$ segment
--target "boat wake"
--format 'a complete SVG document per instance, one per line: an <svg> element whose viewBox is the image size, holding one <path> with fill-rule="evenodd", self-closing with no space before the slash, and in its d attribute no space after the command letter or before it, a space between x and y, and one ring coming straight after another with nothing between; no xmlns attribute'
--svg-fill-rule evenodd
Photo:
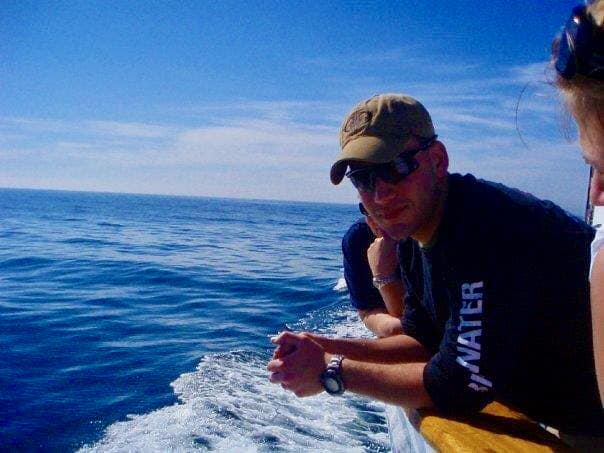
<svg viewBox="0 0 604 453"><path fill-rule="evenodd" d="M206 450L229 451L323 451L335 452L390 451L390 444L385 420L384 405L351 395L335 398L324 395L300 399L276 385L269 383L266 365L270 352L262 353L240 350L226 353L210 354L203 357L195 371L183 374L171 384L178 399L177 403L146 414L129 415L127 420L111 424L97 443L82 447L82 452L155 451L191 451ZM290 328L297 331L311 330L326 334L357 336L366 332L356 316L346 305L326 307L311 313Z"/></svg>

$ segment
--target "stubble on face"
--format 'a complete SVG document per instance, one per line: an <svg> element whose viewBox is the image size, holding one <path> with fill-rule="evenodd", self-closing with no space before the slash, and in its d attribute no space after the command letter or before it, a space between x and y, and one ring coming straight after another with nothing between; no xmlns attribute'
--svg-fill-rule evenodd
<svg viewBox="0 0 604 453"><path fill-rule="evenodd" d="M391 237L398 240L405 239L410 236L422 242L432 229L432 218L437 214L439 201L443 195L443 182L439 180L431 165L430 159L423 155L419 169L407 178L396 184L381 183L379 190L386 194L363 193L359 194L362 201L381 228Z"/></svg>

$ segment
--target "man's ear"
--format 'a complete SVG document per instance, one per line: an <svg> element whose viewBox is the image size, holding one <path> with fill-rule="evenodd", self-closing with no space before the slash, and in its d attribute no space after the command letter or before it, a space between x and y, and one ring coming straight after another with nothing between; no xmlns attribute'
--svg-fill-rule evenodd
<svg viewBox="0 0 604 453"><path fill-rule="evenodd" d="M429 149L431 163L433 169L435 173L438 177L443 177L447 175L449 164L449 160L447 151L443 143L437 140Z"/></svg>

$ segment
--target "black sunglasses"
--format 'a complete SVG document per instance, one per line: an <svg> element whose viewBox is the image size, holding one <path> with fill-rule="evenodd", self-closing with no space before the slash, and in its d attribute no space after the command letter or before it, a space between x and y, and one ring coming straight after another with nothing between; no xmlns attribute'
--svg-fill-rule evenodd
<svg viewBox="0 0 604 453"><path fill-rule="evenodd" d="M370 216L368 212L364 206L363 203L359 202L358 206L359 210L364 216L368 217Z"/></svg>
<svg viewBox="0 0 604 453"><path fill-rule="evenodd" d="M578 6L572 9L572 13L566 24L561 31L554 51L555 55L555 68L559 75L566 79L570 79L576 74L599 80L604 80L604 35L587 15L585 6Z"/></svg>
<svg viewBox="0 0 604 453"><path fill-rule="evenodd" d="M420 163L414 158L417 153L430 147L436 140L437 136L435 135L426 142L416 149L403 151L393 161L381 164L370 165L356 170L351 170L345 174L349 178L356 189L362 192L374 192L377 180L378 179L390 184L394 184L398 183L418 169Z"/></svg>

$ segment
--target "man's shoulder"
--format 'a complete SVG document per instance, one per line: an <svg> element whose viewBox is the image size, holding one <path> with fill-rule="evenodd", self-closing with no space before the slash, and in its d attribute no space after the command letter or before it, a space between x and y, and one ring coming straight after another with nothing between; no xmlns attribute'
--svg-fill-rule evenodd
<svg viewBox="0 0 604 453"><path fill-rule="evenodd" d="M468 205L473 206L482 205L483 209L492 209L496 211L502 208L509 207L520 208L545 208L544 201L525 191L507 186L501 183L480 179L470 174L451 174L450 179L451 191L454 197L464 201ZM557 206L550 202L546 202L559 209Z"/></svg>
<svg viewBox="0 0 604 453"><path fill-rule="evenodd" d="M584 262L588 263L589 247L594 234L593 228L583 221L550 201L540 199L526 192L508 187L502 184L459 175L452 179L467 186L458 191L457 198L458 212L450 217L447 243L451 254L467 265L478 270L490 263L496 266L499 271L517 272L522 265L533 272L547 272L564 267L565 261L559 258L563 256L573 260L574 265L584 267ZM540 269L532 269L537 264Z"/></svg>
<svg viewBox="0 0 604 453"><path fill-rule="evenodd" d="M364 218L359 218L348 228L347 232L343 235L342 243L343 247L350 246L357 244L369 244L374 240L374 236L369 226L366 222Z"/></svg>
<svg viewBox="0 0 604 453"><path fill-rule="evenodd" d="M373 234L369 226L364 218L358 218L355 222L351 224L344 236L345 237L368 236Z"/></svg>
<svg viewBox="0 0 604 453"><path fill-rule="evenodd" d="M450 178L450 183L458 209L462 209L466 218L475 218L487 223L491 228L497 229L502 228L508 231L531 233L530 231L543 233L544 227L548 229L570 231L592 235L594 230L582 220L566 211L552 201L541 199L527 192L496 182L478 179L469 174L465 175L453 174Z"/></svg>

